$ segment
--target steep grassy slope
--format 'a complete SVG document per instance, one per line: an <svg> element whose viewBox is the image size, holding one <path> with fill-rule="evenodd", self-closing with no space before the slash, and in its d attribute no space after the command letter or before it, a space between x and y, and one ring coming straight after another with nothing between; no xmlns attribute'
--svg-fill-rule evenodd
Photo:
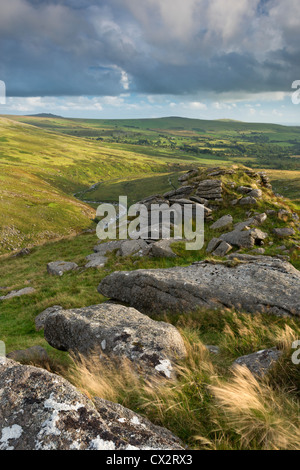
<svg viewBox="0 0 300 470"><path fill-rule="evenodd" d="M99 143L73 137L55 134L36 127L0 117L0 253L64 235L89 227L95 212L87 205L76 200L72 195L76 192L84 190L98 182L123 177L131 178L139 174L153 174L163 172L170 169L160 159L120 150L102 148Z"/></svg>

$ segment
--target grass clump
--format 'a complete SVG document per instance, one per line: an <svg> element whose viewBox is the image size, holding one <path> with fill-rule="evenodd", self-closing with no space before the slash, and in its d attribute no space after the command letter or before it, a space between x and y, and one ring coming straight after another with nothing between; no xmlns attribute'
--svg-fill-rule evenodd
<svg viewBox="0 0 300 470"><path fill-rule="evenodd" d="M234 324L238 330L247 315L226 311L219 315L214 328L215 339L214 343L220 346L220 355L211 354L204 344L207 322L206 313L198 312L198 320L188 315L177 324L181 324L180 331L184 338L188 356L177 365L177 381L172 381L152 379L146 380L138 376L128 361L113 362L110 358L100 361L98 355L73 359L72 365L62 371L63 375L90 398L99 397L119 403L146 417L156 424L167 428L182 439L184 445L192 449L229 449L269 450L286 449L294 450L300 448L299 408L300 404L297 396L296 379L299 370L290 366L291 356L285 379L293 383L294 387L287 387L285 380L276 381L276 366L262 379L255 378L248 369L242 367L230 368L238 353L229 346ZM248 315L247 330L242 334L250 337L253 333L261 343L281 347L286 362L291 340L299 336L299 324L292 322L290 326L278 323L268 329L263 315L255 316ZM259 334L259 324L263 330Z"/></svg>

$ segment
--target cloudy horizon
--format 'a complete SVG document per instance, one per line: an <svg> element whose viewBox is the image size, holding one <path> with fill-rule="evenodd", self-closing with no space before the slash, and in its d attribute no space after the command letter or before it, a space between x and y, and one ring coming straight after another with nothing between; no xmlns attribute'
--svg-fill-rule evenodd
<svg viewBox="0 0 300 470"><path fill-rule="evenodd" d="M97 118L138 118L176 116L204 119L233 119L251 122L269 122L300 125L300 106L292 103L292 83L300 78L300 0L177 0L9 0L0 0L0 44L1 48L0 79L5 82L7 91L6 105L0 104L0 114L23 114L50 113L68 117Z"/></svg>

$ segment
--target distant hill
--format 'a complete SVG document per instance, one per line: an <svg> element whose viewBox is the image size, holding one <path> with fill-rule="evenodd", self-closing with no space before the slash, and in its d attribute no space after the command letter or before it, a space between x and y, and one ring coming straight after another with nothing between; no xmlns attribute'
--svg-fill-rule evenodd
<svg viewBox="0 0 300 470"><path fill-rule="evenodd" d="M62 116L56 115L49 113L42 113L38 114L26 115L26 117L30 117L43 118L50 118L61 119L65 119Z"/></svg>

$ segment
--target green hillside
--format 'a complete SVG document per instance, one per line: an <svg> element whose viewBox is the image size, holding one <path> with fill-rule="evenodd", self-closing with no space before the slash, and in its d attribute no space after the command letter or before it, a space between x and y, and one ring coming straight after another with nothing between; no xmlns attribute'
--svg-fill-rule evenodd
<svg viewBox="0 0 300 470"><path fill-rule="evenodd" d="M0 118L0 255L5 252L73 233L89 227L95 214L91 207L77 200L72 194L87 189L95 183L122 177L132 178L140 174L166 173L170 169L160 159L120 150L103 148L96 142L50 132L36 127L4 118Z"/></svg>
<svg viewBox="0 0 300 470"><path fill-rule="evenodd" d="M13 119L23 122L57 133L70 135L100 142L102 146L107 146L121 150L125 148L134 153L143 153L150 156L158 156L168 159L207 161L217 161L223 165L227 163L240 163L257 168L261 167L276 169L295 170L300 169L300 127L291 127L272 124L250 123L228 120L218 120L212 121L174 117L154 119L104 120L64 119L66 118L31 116L19 117Z"/></svg>

